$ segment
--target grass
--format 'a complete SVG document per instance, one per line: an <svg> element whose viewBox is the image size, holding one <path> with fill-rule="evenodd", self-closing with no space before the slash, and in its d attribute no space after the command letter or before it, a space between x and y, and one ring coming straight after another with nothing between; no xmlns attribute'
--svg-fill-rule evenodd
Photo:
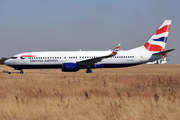
<svg viewBox="0 0 180 120"><path fill-rule="evenodd" d="M0 118L3 120L20 120L24 119L29 120L90 120L99 120L143 120L180 119L180 74L180 65L142 65L128 68L108 69L99 70L94 69L92 74L86 74L84 69L78 72L72 73L64 73L59 69L33 70L24 70L25 74L15 74L0 73ZM3 65L0 66L0 71L6 70L9 71L13 71L13 69Z"/></svg>

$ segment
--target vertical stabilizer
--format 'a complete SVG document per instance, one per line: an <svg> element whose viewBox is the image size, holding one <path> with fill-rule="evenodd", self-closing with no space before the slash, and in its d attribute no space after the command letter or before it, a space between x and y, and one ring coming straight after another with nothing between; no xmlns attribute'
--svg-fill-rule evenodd
<svg viewBox="0 0 180 120"><path fill-rule="evenodd" d="M160 52L164 51L166 44L170 28L171 24L171 20L165 20L162 24L151 37L144 45L133 49L128 50L131 51L143 51L147 50L151 52Z"/></svg>
<svg viewBox="0 0 180 120"><path fill-rule="evenodd" d="M164 51L166 44L170 28L171 24L171 20L165 20L163 23L152 36L144 45L145 48L149 51L157 52L161 52Z"/></svg>

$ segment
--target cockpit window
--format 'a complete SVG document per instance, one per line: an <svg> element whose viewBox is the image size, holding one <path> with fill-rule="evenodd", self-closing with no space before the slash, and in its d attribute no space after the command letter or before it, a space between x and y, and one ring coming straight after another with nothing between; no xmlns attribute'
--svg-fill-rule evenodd
<svg viewBox="0 0 180 120"><path fill-rule="evenodd" d="M11 57L11 59L17 59L17 57Z"/></svg>

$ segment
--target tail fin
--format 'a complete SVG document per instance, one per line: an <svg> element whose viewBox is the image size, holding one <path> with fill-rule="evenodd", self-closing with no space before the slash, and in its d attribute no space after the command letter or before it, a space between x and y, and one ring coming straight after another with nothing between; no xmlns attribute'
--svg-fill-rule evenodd
<svg viewBox="0 0 180 120"><path fill-rule="evenodd" d="M156 52L160 52L164 51L166 45L167 39L169 32L171 24L171 20L165 20L163 23L152 36L144 45L145 48L149 51Z"/></svg>

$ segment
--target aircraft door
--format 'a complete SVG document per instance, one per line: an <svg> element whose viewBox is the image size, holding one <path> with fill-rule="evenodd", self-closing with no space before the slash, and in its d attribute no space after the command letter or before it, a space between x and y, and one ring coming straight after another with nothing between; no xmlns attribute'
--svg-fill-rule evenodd
<svg viewBox="0 0 180 120"><path fill-rule="evenodd" d="M143 53L140 53L140 62L143 62Z"/></svg>

